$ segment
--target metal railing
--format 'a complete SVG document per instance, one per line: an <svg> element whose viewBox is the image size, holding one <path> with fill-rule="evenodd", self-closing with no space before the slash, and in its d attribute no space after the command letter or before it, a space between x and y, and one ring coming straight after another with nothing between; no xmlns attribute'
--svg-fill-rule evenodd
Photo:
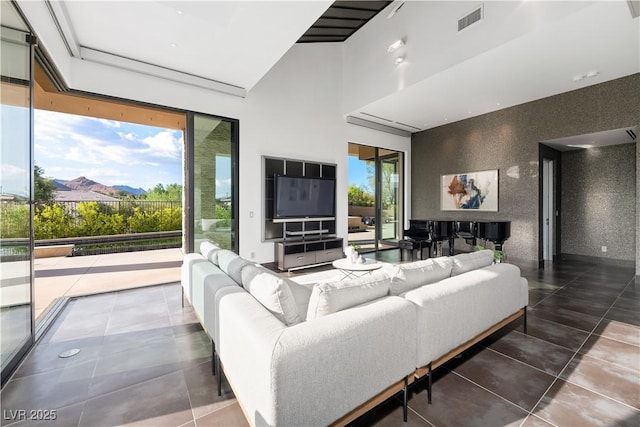
<svg viewBox="0 0 640 427"><path fill-rule="evenodd" d="M176 231L153 232L98 236L74 237L68 238L35 240L35 247L46 246L65 245L74 244L72 256L92 255L116 253L141 251L182 247L182 231Z"/></svg>

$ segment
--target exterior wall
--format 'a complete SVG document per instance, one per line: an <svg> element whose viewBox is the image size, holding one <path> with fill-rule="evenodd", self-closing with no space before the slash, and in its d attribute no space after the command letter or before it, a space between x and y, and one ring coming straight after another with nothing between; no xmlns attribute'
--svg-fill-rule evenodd
<svg viewBox="0 0 640 427"><path fill-rule="evenodd" d="M412 138L411 180L412 184L412 217L429 219L482 220L511 220L511 237L504 246L508 257L537 263L539 233L538 226L539 204L538 172L539 141L626 127L636 126L640 117L640 104L635 100L640 99L640 73L624 78L539 100L414 134ZM440 212L439 180L442 174L499 168L499 212Z"/></svg>
<svg viewBox="0 0 640 427"><path fill-rule="evenodd" d="M635 262L636 238L634 231L636 219L636 144L624 144L615 146L563 152L562 157L562 207L562 253L567 254L631 261ZM601 246L607 246L607 253L601 251Z"/></svg>

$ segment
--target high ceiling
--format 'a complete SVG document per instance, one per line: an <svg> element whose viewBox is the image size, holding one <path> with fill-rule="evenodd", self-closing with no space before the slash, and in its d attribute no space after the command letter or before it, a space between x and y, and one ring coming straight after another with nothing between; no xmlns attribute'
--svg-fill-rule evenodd
<svg viewBox="0 0 640 427"><path fill-rule="evenodd" d="M345 75L344 115L388 126L411 133L640 72L640 19L632 12L639 2L621 0L584 2L520 1L489 2L461 1L325 1L41 1L17 0L17 4L38 32L43 27L54 28L71 57L136 71L244 97L297 42L337 41L349 37L342 43ZM464 14L482 3L486 11L481 21L457 33L450 30ZM394 66L386 49L390 40L404 36L403 63ZM367 95L354 104L350 86L370 81L361 91ZM406 38L406 31L413 31L412 37Z"/></svg>
<svg viewBox="0 0 640 427"><path fill-rule="evenodd" d="M300 38L298 43L327 42L343 42L364 25L377 14L391 3L391 1L338 1L334 2Z"/></svg>

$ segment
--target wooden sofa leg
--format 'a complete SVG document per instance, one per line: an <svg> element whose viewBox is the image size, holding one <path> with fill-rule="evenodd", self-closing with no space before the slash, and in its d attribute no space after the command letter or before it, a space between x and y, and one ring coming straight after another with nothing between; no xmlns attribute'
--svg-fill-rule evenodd
<svg viewBox="0 0 640 427"><path fill-rule="evenodd" d="M428 367L427 380L428 403L431 404L432 402L432 372L433 374L432 367L432 363L429 363Z"/></svg>
<svg viewBox="0 0 640 427"><path fill-rule="evenodd" d="M406 375L404 379L403 398L403 420L406 424L407 421L408 415L408 378Z"/></svg>
<svg viewBox="0 0 640 427"><path fill-rule="evenodd" d="M523 324L523 326L524 334L528 334L527 329L527 307L524 307Z"/></svg>
<svg viewBox="0 0 640 427"><path fill-rule="evenodd" d="M217 388L218 396L222 396L222 376L223 374L219 358L215 358L217 359L216 363L217 369Z"/></svg>

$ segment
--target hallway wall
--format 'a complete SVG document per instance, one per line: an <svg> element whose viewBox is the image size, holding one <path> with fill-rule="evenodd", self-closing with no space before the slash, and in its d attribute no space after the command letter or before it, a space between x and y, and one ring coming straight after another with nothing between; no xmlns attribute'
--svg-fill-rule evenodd
<svg viewBox="0 0 640 427"><path fill-rule="evenodd" d="M562 192L562 228L561 244L563 254L577 255L627 261L635 264L636 194L636 147L634 143L597 148L583 149L563 152L561 184ZM607 252L601 252L602 245L607 247Z"/></svg>

